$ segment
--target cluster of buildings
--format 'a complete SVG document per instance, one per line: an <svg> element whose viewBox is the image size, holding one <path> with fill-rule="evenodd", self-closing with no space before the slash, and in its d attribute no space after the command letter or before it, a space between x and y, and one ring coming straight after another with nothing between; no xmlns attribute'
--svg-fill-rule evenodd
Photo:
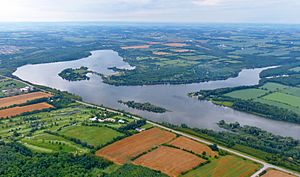
<svg viewBox="0 0 300 177"><path fill-rule="evenodd" d="M115 122L123 124L126 123L124 120L120 119L117 121L116 119L110 118L100 119L96 117L92 117L94 118L90 118L89 120L95 122L97 122L106 123L104 122L109 123L117 123Z"/></svg>
<svg viewBox="0 0 300 177"><path fill-rule="evenodd" d="M6 89L2 90L2 93L6 95L15 95L24 93L28 93L34 90L34 88L30 86L25 86L27 87L20 88L16 88Z"/></svg>

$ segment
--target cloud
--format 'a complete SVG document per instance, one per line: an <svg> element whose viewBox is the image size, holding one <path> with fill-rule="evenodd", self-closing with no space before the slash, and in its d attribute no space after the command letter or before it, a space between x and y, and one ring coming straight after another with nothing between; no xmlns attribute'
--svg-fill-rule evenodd
<svg viewBox="0 0 300 177"><path fill-rule="evenodd" d="M111 21L137 21L160 22L224 22L246 23L265 22L271 22L300 23L300 10L300 0L0 0L0 21Z"/></svg>
<svg viewBox="0 0 300 177"><path fill-rule="evenodd" d="M202 6L215 6L220 4L221 2L221 0L193 0L193 2L195 5Z"/></svg>

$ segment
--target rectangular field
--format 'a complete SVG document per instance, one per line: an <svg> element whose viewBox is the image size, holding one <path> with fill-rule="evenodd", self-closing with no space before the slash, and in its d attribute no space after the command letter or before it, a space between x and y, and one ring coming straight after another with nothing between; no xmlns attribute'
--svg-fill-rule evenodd
<svg viewBox="0 0 300 177"><path fill-rule="evenodd" d="M263 177L296 177L293 175L291 175L280 171L271 169L272 170L267 170L267 173L262 176Z"/></svg>
<svg viewBox="0 0 300 177"><path fill-rule="evenodd" d="M190 139L182 136L178 138L169 143L170 145L189 151L191 151L197 154L202 154L204 152L209 155L209 156L214 157L219 154L211 150L208 146Z"/></svg>
<svg viewBox="0 0 300 177"><path fill-rule="evenodd" d="M96 155L99 156L103 157L112 161L118 164L123 164L135 157L161 144L166 143L170 141L176 137L176 135L170 132L162 130L158 128L152 128L150 129L142 132L121 140L116 142L101 149L96 152Z"/></svg>
<svg viewBox="0 0 300 177"><path fill-rule="evenodd" d="M239 157L230 155L228 155L215 160L214 160L208 164L205 165L189 172L186 174L182 176L186 177L249 177L259 169L260 165L248 160L245 160Z"/></svg>
<svg viewBox="0 0 300 177"><path fill-rule="evenodd" d="M275 92L273 93L263 97L263 99L274 101L290 105L290 106L299 107L300 107L300 97L295 96L283 93L277 92Z"/></svg>
<svg viewBox="0 0 300 177"><path fill-rule="evenodd" d="M7 109L0 110L0 118L7 118L19 115L23 113L30 112L34 111L41 110L49 108L53 108L53 106L47 103L43 102L44 103L40 103L24 106L19 107L19 106L11 108L7 108Z"/></svg>
<svg viewBox="0 0 300 177"><path fill-rule="evenodd" d="M235 91L225 94L225 96L228 96L234 98L246 100L257 98L264 95L264 94L268 93L267 91L259 89L242 89L244 90L239 90Z"/></svg>
<svg viewBox="0 0 300 177"><path fill-rule="evenodd" d="M41 133L43 134L38 134L34 136L30 137L23 138L21 141L24 145L30 148L31 150L39 152L44 152L48 153L55 152L59 152L78 153L83 153L87 151L76 144L72 142L61 137L45 133Z"/></svg>
<svg viewBox="0 0 300 177"><path fill-rule="evenodd" d="M101 145L103 145L113 140L113 139L123 135L122 133L117 132L117 131L110 128L104 127L81 126L71 126L61 130L59 133L68 137L79 139L82 141L94 146Z"/></svg>
<svg viewBox="0 0 300 177"><path fill-rule="evenodd" d="M205 162L205 160L191 153L182 150L164 146L160 146L159 148L147 154L140 157L133 162L134 164L139 165L160 171L172 177L174 177L178 176L182 173L192 169L200 164L200 163Z"/></svg>
<svg viewBox="0 0 300 177"><path fill-rule="evenodd" d="M1 98L0 101L0 108L6 107L19 104L23 104L29 101L30 101L42 98L47 98L52 96L51 94L42 92L34 92L32 93L25 94L9 97L5 98Z"/></svg>

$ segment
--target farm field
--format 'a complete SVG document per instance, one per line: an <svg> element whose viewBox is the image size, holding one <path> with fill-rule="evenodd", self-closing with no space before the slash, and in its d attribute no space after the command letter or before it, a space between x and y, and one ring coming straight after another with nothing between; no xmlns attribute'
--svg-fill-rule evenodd
<svg viewBox="0 0 300 177"><path fill-rule="evenodd" d="M80 154L88 152L87 151L87 150L70 141L58 136L53 135L46 133L42 133L36 135L32 137L27 137L22 139L21 142L26 146L34 151L39 152L51 153L54 152L64 152Z"/></svg>
<svg viewBox="0 0 300 177"><path fill-rule="evenodd" d="M191 151L200 155L204 153L203 152L208 155L212 157L214 157L218 155L216 152L211 150L211 148L206 145L203 144L190 139L182 136L180 137L179 137L167 144L186 150L189 151Z"/></svg>
<svg viewBox="0 0 300 177"><path fill-rule="evenodd" d="M175 177L186 171L190 170L195 167L204 162L205 162L205 160L200 158L193 154L186 152L182 150L164 146L160 146L160 147L140 157L133 162L134 164L143 166L156 170L160 171L172 177Z"/></svg>
<svg viewBox="0 0 300 177"><path fill-rule="evenodd" d="M93 146L97 146L106 144L106 143L110 142L114 139L118 137L123 136L123 134L114 130L110 128L105 127L85 126L72 126L65 128L60 131L59 130L59 134L66 135L64 136L75 138L87 143Z"/></svg>
<svg viewBox="0 0 300 177"><path fill-rule="evenodd" d="M166 43L162 45L164 45L170 47L183 47L188 45L184 43Z"/></svg>
<svg viewBox="0 0 300 177"><path fill-rule="evenodd" d="M51 108L53 108L53 106L47 103L44 102L42 103L33 104L24 106L19 106L11 108L4 109L0 110L0 118L8 118L14 116L20 115L20 114L29 112L41 110Z"/></svg>
<svg viewBox="0 0 300 177"><path fill-rule="evenodd" d="M176 135L172 133L162 130L158 128L152 128L150 129L142 132L121 140L116 142L101 149L96 152L96 155L110 160L118 164L123 164L129 161L133 158L159 145L170 141L176 137Z"/></svg>
<svg viewBox="0 0 300 177"><path fill-rule="evenodd" d="M300 88L298 87L294 87L276 83L268 82L258 88L245 89L233 91L225 94L223 95L225 96L237 99L248 100L268 105L275 106L279 108L283 108L291 111L299 115L300 115ZM218 102L222 103L221 101L215 101L217 104Z"/></svg>
<svg viewBox="0 0 300 177"><path fill-rule="evenodd" d="M264 177L296 177L296 176L285 173L277 170L269 169L271 170L267 170L267 173L261 176Z"/></svg>
<svg viewBox="0 0 300 177"><path fill-rule="evenodd" d="M269 100L282 103L285 104L287 104L294 107L298 107L299 109L300 105L300 97L295 96L283 93L278 92L274 92L276 93L273 93L263 97L263 99Z"/></svg>
<svg viewBox="0 0 300 177"><path fill-rule="evenodd" d="M30 101L42 98L47 98L52 96L51 94L42 92L32 92L34 93L30 93L14 96L5 98L1 98L0 101L0 108L6 107L19 104L23 104L29 101Z"/></svg>
<svg viewBox="0 0 300 177"><path fill-rule="evenodd" d="M267 91L259 89L246 89L242 90L235 91L225 94L225 96L228 96L234 98L246 100L257 98L266 94L267 92Z"/></svg>
<svg viewBox="0 0 300 177"><path fill-rule="evenodd" d="M210 163L203 166L197 168L191 171L184 175L182 176L185 177L249 177L259 169L260 165L248 160L245 160L239 157L231 155L226 155L226 156L213 160Z"/></svg>

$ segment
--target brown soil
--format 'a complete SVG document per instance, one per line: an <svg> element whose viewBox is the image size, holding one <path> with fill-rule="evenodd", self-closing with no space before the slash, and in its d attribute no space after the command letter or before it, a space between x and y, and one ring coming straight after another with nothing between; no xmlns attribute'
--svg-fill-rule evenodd
<svg viewBox="0 0 300 177"><path fill-rule="evenodd" d="M134 161L134 164L139 165L160 171L172 177L174 177L178 176L182 173L190 170L199 165L200 163L205 162L205 160L200 158L195 155L182 150L164 146L162 146L157 149L147 154L142 156Z"/></svg>
<svg viewBox="0 0 300 177"><path fill-rule="evenodd" d="M25 94L9 97L3 98L0 99L0 108L7 107L14 105L23 104L29 101L30 101L42 98L47 98L52 96L51 94L42 92L35 92L31 93Z"/></svg>
<svg viewBox="0 0 300 177"><path fill-rule="evenodd" d="M153 128L148 130L147 130L129 137L116 142L101 149L96 152L96 155L99 156L103 157L114 162L118 164L123 164L135 157L161 144L166 143L170 141L176 137L176 135L170 132L162 130L158 128Z"/></svg>
<svg viewBox="0 0 300 177"><path fill-rule="evenodd" d="M30 112L38 110L42 110L48 108L52 108L53 106L47 103L39 103L35 104L24 106L19 107L19 106L11 108L0 110L0 118L7 118L19 115L26 112Z"/></svg>
<svg viewBox="0 0 300 177"><path fill-rule="evenodd" d="M219 154L211 150L208 146L198 142L182 136L178 138L169 143L170 145L183 149L194 152L194 153L201 154L204 152L206 152L209 156L214 157Z"/></svg>

